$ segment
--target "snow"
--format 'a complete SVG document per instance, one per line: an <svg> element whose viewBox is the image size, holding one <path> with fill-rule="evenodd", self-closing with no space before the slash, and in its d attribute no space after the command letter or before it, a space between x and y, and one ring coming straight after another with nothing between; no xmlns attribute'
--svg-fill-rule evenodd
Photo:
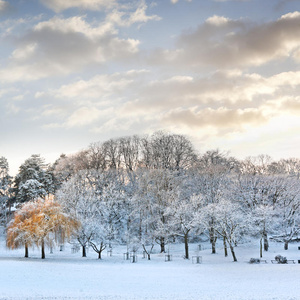
<svg viewBox="0 0 300 300"><path fill-rule="evenodd" d="M81 258L81 252L72 253L70 245L66 245L64 251L59 251L59 247L51 254L47 251L45 260L41 260L39 249L30 249L28 259L23 258L24 254L24 249L10 251L5 248L5 244L2 240L0 251L0 299L55 299L142 300L162 299L183 300L201 299L264 300L295 300L300 298L299 278L300 264L297 263L300 258L300 252L297 244L291 244L288 251L283 251L283 244L277 243L270 243L270 252L264 252L264 257L269 263L253 264L248 263L251 257L257 258L259 253L259 242L243 244L236 248L237 257L239 261L234 263L230 256L225 258L220 244L216 255L210 253L209 244L201 245L206 249L199 252L203 259L203 264L193 264L192 259L188 260L183 259L184 249L184 244L171 245L169 250L173 260L165 263L165 254L158 253L159 247L155 248L155 253L151 257L151 261L142 258L142 254L138 252L138 263L132 263L123 259L123 253L127 251L125 246L116 246L110 258L104 250L102 261L97 259L97 254L90 249L87 258ZM270 263L278 253L290 259L294 259L296 264L279 265ZM198 245L190 243L190 254L196 256Z"/></svg>

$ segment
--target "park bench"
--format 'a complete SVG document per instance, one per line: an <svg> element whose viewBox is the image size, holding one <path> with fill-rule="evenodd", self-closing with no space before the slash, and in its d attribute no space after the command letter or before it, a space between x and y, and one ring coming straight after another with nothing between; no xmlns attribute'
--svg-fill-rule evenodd
<svg viewBox="0 0 300 300"><path fill-rule="evenodd" d="M258 258L251 258L249 262L251 264L268 263L267 262L267 260Z"/></svg>
<svg viewBox="0 0 300 300"><path fill-rule="evenodd" d="M295 264L295 260L286 260L286 264L292 263ZM283 264L279 262L280 261L275 260L271 260L272 263Z"/></svg>
<svg viewBox="0 0 300 300"><path fill-rule="evenodd" d="M287 260L287 263L291 263L295 264L295 261L293 260Z"/></svg>

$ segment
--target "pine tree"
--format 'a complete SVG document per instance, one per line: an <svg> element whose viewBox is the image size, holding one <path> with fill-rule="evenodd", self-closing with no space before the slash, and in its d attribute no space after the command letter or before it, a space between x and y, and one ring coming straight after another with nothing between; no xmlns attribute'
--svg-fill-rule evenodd
<svg viewBox="0 0 300 300"><path fill-rule="evenodd" d="M36 199L39 197L44 198L48 195L54 192L54 188L53 177L52 173L49 169L47 164L45 164L44 159L39 156L38 154L34 154L29 158L20 166L19 171L15 178L14 183L14 189L15 201L18 203L22 203Z"/></svg>

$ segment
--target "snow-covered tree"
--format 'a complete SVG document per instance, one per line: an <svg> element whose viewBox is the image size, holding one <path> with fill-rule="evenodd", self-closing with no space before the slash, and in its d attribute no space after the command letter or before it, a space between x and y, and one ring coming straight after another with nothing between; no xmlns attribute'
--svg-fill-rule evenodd
<svg viewBox="0 0 300 300"><path fill-rule="evenodd" d="M165 252L165 245L170 235L169 218L166 214L166 210L172 201L173 202L178 190L178 186L180 185L180 179L174 174L176 173L165 169L158 170L151 170L144 172L140 178L139 183L138 190L135 196L135 200L133 203L136 216L135 228L139 237L141 237L143 226L149 232L150 230L155 238L155 241L161 246L161 252ZM147 216L146 221L144 218L145 214Z"/></svg>
<svg viewBox="0 0 300 300"><path fill-rule="evenodd" d="M279 209L285 205L282 203L287 203L288 199L292 199L289 195L293 189L290 185L290 182L285 175L265 175L260 173L267 168L263 168L258 172L242 174L239 175L236 180L232 190L232 198L241 203L246 213L252 215L252 219L256 224L256 231L263 240L264 250L268 251L269 246L268 235L279 229L275 227L278 225L278 216L284 211Z"/></svg>
<svg viewBox="0 0 300 300"><path fill-rule="evenodd" d="M166 133L162 131L158 131L152 135L148 141L146 137L142 143L143 147L142 152L144 155L143 159L148 167L155 169L159 169L178 170L187 169L191 167L195 164L196 160L196 154L194 148L192 144L186 137L182 135Z"/></svg>
<svg viewBox="0 0 300 300"><path fill-rule="evenodd" d="M203 197L200 195L193 195L190 197L182 197L179 193L170 204L167 208L165 214L170 219L169 224L171 235L182 237L184 239L185 251L185 258L189 260L189 246L188 244L191 231L195 229L195 228L200 229L202 225L202 223L199 218L201 210L203 206Z"/></svg>
<svg viewBox="0 0 300 300"><path fill-rule="evenodd" d="M227 160L223 156L219 155L216 158L216 152L207 153L203 156L205 159L200 160L200 164L199 168L195 174L196 182L194 179L195 185L197 188L197 194L201 194L203 198L204 206L208 205L213 204L212 209L222 199L224 198L230 185L230 172L232 169L231 164L227 163ZM216 216L211 208L210 218L209 222L205 224L207 225L206 231L208 234L212 248L212 254L216 253L216 242L218 236L215 229Z"/></svg>
<svg viewBox="0 0 300 300"><path fill-rule="evenodd" d="M251 237L251 235L258 236L260 239L260 257L264 256L263 255L263 247L266 252L268 249L268 243L267 234L274 233L276 229L276 225L278 224L278 218L279 216L278 211L273 206L266 203L264 204L262 203L255 206L252 211L248 211L250 219L248 229L248 233Z"/></svg>
<svg viewBox="0 0 300 300"><path fill-rule="evenodd" d="M5 225L7 224L8 220L8 216L10 209L11 186L12 182L12 178L9 174L9 167L7 159L4 157L0 157L0 224Z"/></svg>
<svg viewBox="0 0 300 300"><path fill-rule="evenodd" d="M53 177L52 172L48 169L48 165L43 161L45 160L38 155L34 154L21 165L19 169L19 172L16 176L14 182L14 190L15 198L16 202L21 203L34 200L39 197L44 198L49 195L54 193L54 188Z"/></svg>
<svg viewBox="0 0 300 300"><path fill-rule="evenodd" d="M59 202L70 215L79 220L80 226L75 233L75 236L82 248L82 256L86 258L86 251L90 241L94 233L95 228L93 222L96 211L96 202L94 190L87 179L87 171L80 171L73 176L67 181L63 183L63 184L56 194L57 201Z"/></svg>
<svg viewBox="0 0 300 300"><path fill-rule="evenodd" d="M112 248L112 244L117 242L118 243L122 242L123 236L125 235L126 221L126 210L125 199L124 194L117 182L111 182L103 187L100 191L95 190L95 196L97 200L95 204L95 213L93 221L94 227L94 233L91 238L89 242L94 251L98 253L98 258L101 259L101 254L103 250L107 247Z"/></svg>
<svg viewBox="0 0 300 300"><path fill-rule="evenodd" d="M102 252L107 245L111 246L113 242L119 242L123 238L126 225L126 203L123 190L122 185L118 180L116 173L108 171L104 173L97 170L87 170L77 172L74 176L62 185L61 189L57 193L57 200L65 207L68 212L79 220L81 224L76 233L76 238L82 247L82 251L84 258L86 255L86 249L89 245L97 252L100 259Z"/></svg>
<svg viewBox="0 0 300 300"><path fill-rule="evenodd" d="M298 178L293 176L285 176L284 181L285 189L283 194L278 205L279 214L279 226L278 231L280 231L280 236L282 236L278 239L284 242L284 249L288 251L288 244L293 238L297 237L300 232L300 182Z"/></svg>
<svg viewBox="0 0 300 300"><path fill-rule="evenodd" d="M245 230L247 223L244 216L240 206L236 203L232 203L232 202L228 200L222 199L219 203L215 204L216 203L210 204L204 209L209 223L209 217L212 211L215 217L215 229L218 234L223 237L228 244L234 261L238 261L235 252L235 247L243 234Z"/></svg>

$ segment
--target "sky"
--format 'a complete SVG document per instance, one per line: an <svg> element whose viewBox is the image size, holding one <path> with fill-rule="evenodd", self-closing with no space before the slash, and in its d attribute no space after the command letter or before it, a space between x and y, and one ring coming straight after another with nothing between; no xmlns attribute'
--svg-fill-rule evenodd
<svg viewBox="0 0 300 300"><path fill-rule="evenodd" d="M86 148L92 143L125 136L151 134L157 130L186 135L200 153L217 148L239 158L267 153L274 159L300 157L300 0L80 0L0 0L0 128L1 132L0 155L8 159L12 176L16 173L20 165L33 154L40 154L49 163L54 162L62 153L71 154Z"/></svg>

